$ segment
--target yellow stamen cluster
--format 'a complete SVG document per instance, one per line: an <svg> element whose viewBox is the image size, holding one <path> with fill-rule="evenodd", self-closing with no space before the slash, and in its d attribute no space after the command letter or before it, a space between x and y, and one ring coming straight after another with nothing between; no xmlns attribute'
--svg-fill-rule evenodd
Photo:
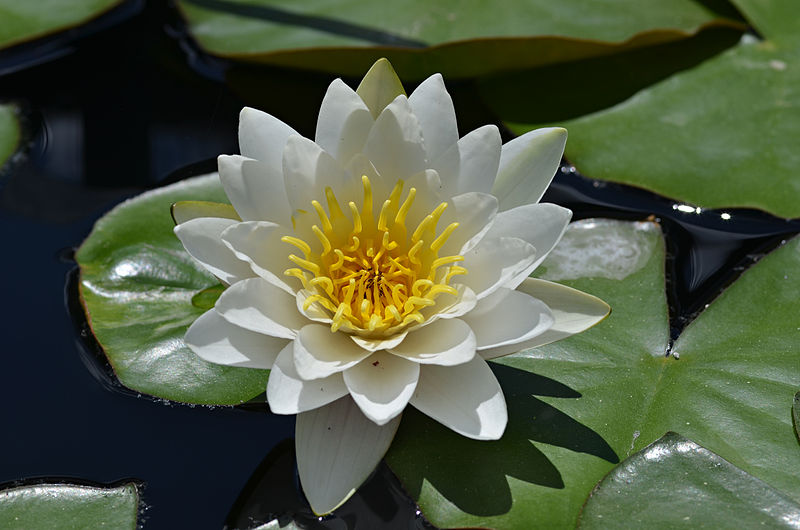
<svg viewBox="0 0 800 530"><path fill-rule="evenodd" d="M406 226L406 219L418 193L412 186L401 203L404 184L400 179L387 199L382 204L376 220L373 211L372 187L368 176L362 176L364 199L360 211L354 202L348 202L351 218L345 216L331 188L325 189L328 212L316 200L311 202L320 222L310 228L320 243L312 245L295 236L284 236L281 240L294 246L303 253L303 258L291 253L288 258L299 267L287 269L285 274L299 279L309 294L302 307L307 311L314 303L332 319L331 331L341 330L369 338L387 337L404 330L411 325L424 322L438 296L445 293L455 296L458 292L449 283L453 276L467 273L466 269L456 264L465 258L458 255L439 257L438 252L459 224L451 223L437 237L436 226L448 203L442 202L410 232Z"/></svg>

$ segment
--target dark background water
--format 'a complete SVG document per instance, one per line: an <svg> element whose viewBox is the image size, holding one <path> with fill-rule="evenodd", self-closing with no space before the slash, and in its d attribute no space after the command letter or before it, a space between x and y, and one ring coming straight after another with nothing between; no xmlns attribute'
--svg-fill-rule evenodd
<svg viewBox="0 0 800 530"><path fill-rule="evenodd" d="M0 483L51 477L106 483L132 478L142 482L143 520L147 529L243 526L268 514L294 513L305 525L317 525L298 494L292 454L293 419L255 409L194 407L158 402L121 391L80 332L81 312L68 315L64 285L71 269L70 249L80 244L98 218L119 201L163 183L208 170L219 153L235 153L238 112L244 104L261 108L291 124L298 132L313 137L316 113L331 76L278 69L230 64L202 55L185 36L181 22L167 3L133 1L89 26L77 41L58 34L37 46L25 45L0 54L0 101L15 101L23 107L24 149L0 176L0 232L3 236L2 284L4 345L0 384L0 424L3 428ZM667 275L673 336L726 285L763 254L800 229L800 224L753 211L683 212L679 205L644 191L585 179L565 163L544 200L572 207L577 218L599 216L632 219L657 218L665 230L668 252ZM367 488L324 525L333 528L409 528L425 526L384 465ZM496 119L484 108L470 82L449 83L463 133Z"/></svg>

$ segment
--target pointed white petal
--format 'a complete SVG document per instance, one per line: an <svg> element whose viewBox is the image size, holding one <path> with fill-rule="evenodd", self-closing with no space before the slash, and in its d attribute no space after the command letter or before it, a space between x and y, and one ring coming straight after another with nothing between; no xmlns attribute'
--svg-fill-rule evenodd
<svg viewBox="0 0 800 530"><path fill-rule="evenodd" d="M446 366L461 364L469 361L475 356L476 348L476 336L464 320L456 319L442 319L428 326L412 330L404 342L388 351L393 354L421 364L434 364Z"/></svg>
<svg viewBox="0 0 800 530"><path fill-rule="evenodd" d="M568 226L573 211L554 204L545 203L543 204L528 204L498 213L491 227L485 237L516 237L528 242L536 248L537 253L535 267L539 265L560 240Z"/></svg>
<svg viewBox="0 0 800 530"><path fill-rule="evenodd" d="M531 131L503 145L497 177L491 193L499 198L501 212L525 204L535 203L539 201L552 180L561 160L567 138L567 130L562 128L544 128Z"/></svg>
<svg viewBox="0 0 800 530"><path fill-rule="evenodd" d="M238 259L230 249L226 247L221 238L222 231L238 223L234 220L219 218L195 218L174 227L174 232L177 236L189 254L210 272L227 284L231 284L254 276L247 263Z"/></svg>
<svg viewBox="0 0 800 530"><path fill-rule="evenodd" d="M601 321L610 313L611 309L607 304L598 298L569 287L540 279L527 278L520 285L517 290L539 299L549 307L553 315L554 323L550 328L540 335L529 340L516 344L483 350L478 353L485 358L494 358L550 343L581 332L593 326Z"/></svg>
<svg viewBox="0 0 800 530"><path fill-rule="evenodd" d="M452 100L446 89L441 74L437 73L429 77L418 86L408 99L414 113L419 120L428 161L434 160L448 148L459 140L455 111Z"/></svg>
<svg viewBox="0 0 800 530"><path fill-rule="evenodd" d="M474 439L485 440L499 439L503 434L507 421L507 410L501 387L484 359L476 355L470 362L453 366L421 365L419 382L410 402L414 407L458 433Z"/></svg>
<svg viewBox="0 0 800 530"><path fill-rule="evenodd" d="M468 271L467 275L455 277L452 282L465 284L475 292L478 300L483 298L501 287L515 288L533 270L537 255L534 247L528 243L518 238L494 238L484 237L473 249L464 254L465 260L462 264Z"/></svg>
<svg viewBox="0 0 800 530"><path fill-rule="evenodd" d="M373 64L360 83L356 91L370 110L373 118L377 118L388 104L392 102L397 96L405 94L402 84L390 63L387 59L381 58Z"/></svg>
<svg viewBox="0 0 800 530"><path fill-rule="evenodd" d="M379 425L383 425L402 412L415 389L419 375L419 364L381 351L374 354L367 359L343 372L344 381L347 386L352 397L365 416Z"/></svg>
<svg viewBox="0 0 800 530"><path fill-rule="evenodd" d="M330 327L322 324L308 324L300 330L294 343L294 360L296 369L301 378L308 380L323 378L335 373L344 371L369 356L372 353L361 348L344 333L332 332Z"/></svg>
<svg viewBox="0 0 800 530"><path fill-rule="evenodd" d="M372 115L360 96L340 79L336 79L332 82L327 91L321 105L316 128L315 143L334 157L342 164L347 163L355 153L360 151L374 122Z"/></svg>
<svg viewBox="0 0 800 530"><path fill-rule="evenodd" d="M224 318L233 324L247 329L279 338L292 339L297 335L298 330L309 322L297 312L295 305L295 297L261 278L253 278L235 283L222 293L215 306L216 311Z"/></svg>
<svg viewBox="0 0 800 530"><path fill-rule="evenodd" d="M439 253L440 256L463 254L472 249L484 236L491 226L496 215L498 207L497 199L489 194L470 192L455 196L448 201L448 207L444 212L438 224L439 230L444 230L451 222L458 222L459 225L442 247Z"/></svg>
<svg viewBox="0 0 800 530"><path fill-rule="evenodd" d="M486 125L467 134L443 153L431 163L431 167L439 172L443 186L443 195L449 197L468 192L490 193L497 172L501 154L501 145L502 141L497 127L493 125Z"/></svg>
<svg viewBox="0 0 800 530"><path fill-rule="evenodd" d="M384 339L370 339L361 337L354 335L350 335L350 337L357 345L366 350L372 352L394 348L402 342L407 336L408 332L403 332Z"/></svg>
<svg viewBox="0 0 800 530"><path fill-rule="evenodd" d="M215 310L211 309L202 315L189 327L184 338L185 343L203 360L217 364L251 368L267 369L271 368L278 354L288 341L247 330L234 325L222 318Z"/></svg>
<svg viewBox="0 0 800 530"><path fill-rule="evenodd" d="M293 345L291 341L278 355L270 373L267 388L267 400L271 411L276 414L296 414L317 408L325 405L348 394L348 390L340 373L333 374L329 377L306 381L299 377L294 366L293 353Z"/></svg>
<svg viewBox="0 0 800 530"><path fill-rule="evenodd" d="M259 214L256 203L252 199L244 181L242 166L246 158L238 155L221 155L217 158L220 181L226 194L232 205L240 217L245 220L252 220L259 219Z"/></svg>
<svg viewBox="0 0 800 530"><path fill-rule="evenodd" d="M284 147L289 137L298 133L282 121L266 113L246 106L240 113L239 128L239 141L240 151L243 156L261 161L269 166L275 171L280 172Z"/></svg>
<svg viewBox="0 0 800 530"><path fill-rule="evenodd" d="M478 350L519 343L533 338L540 335L553 326L554 318L548 306L538 299L516 290L501 288L481 300L473 311L461 318L470 325L477 338L477 346Z"/></svg>
<svg viewBox="0 0 800 530"><path fill-rule="evenodd" d="M291 209L289 205L282 172L275 168L257 160L246 159L242 161L241 170L245 191L249 200L258 216L252 220L265 220L284 225L289 224L291 217Z"/></svg>
<svg viewBox="0 0 800 530"><path fill-rule="evenodd" d="M221 236L224 243L234 254L239 259L248 263L254 273L288 293L294 295L294 285L288 277L283 274L285 270L296 266L287 258L293 248L281 241L281 237L292 233L291 230L270 222L250 221L236 224L231 226L224 231Z"/></svg>
<svg viewBox="0 0 800 530"><path fill-rule="evenodd" d="M399 415L384 426L379 426L364 416L351 398L345 397L323 407L298 414L296 426L296 449L300 482L314 512L321 515L331 512L347 500L369 476L386 452L395 434L400 421Z"/></svg>
<svg viewBox="0 0 800 530"><path fill-rule="evenodd" d="M314 142L301 136L291 136L287 142L283 155L283 168L284 182L288 199L293 210L313 211L312 201L316 200L325 205L325 189L328 185L336 192L340 192L349 177L339 163Z"/></svg>
<svg viewBox="0 0 800 530"><path fill-rule="evenodd" d="M386 107L377 119L368 136L363 152L372 162L379 173L386 179L405 179L426 169L425 153L422 141L420 125L410 106L406 97L401 95Z"/></svg>

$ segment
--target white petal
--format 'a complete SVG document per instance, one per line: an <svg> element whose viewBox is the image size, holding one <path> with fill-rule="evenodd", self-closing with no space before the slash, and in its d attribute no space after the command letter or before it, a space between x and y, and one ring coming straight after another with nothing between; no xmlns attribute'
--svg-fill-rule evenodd
<svg viewBox="0 0 800 530"><path fill-rule="evenodd" d="M284 271L295 266L288 258L293 248L281 241L281 237L292 233L291 230L271 222L252 221L235 224L229 227L220 235L223 241L236 257L248 263L254 273L288 293L294 295L295 289L289 283Z"/></svg>
<svg viewBox="0 0 800 530"><path fill-rule="evenodd" d="M325 189L328 185L336 192L341 193L349 177L339 163L314 142L301 136L291 136L287 142L283 155L283 168L284 182L288 199L293 210L313 211L311 201L316 200L325 205Z"/></svg>
<svg viewBox="0 0 800 530"><path fill-rule="evenodd" d="M255 276L246 262L238 259L233 253L223 242L221 238L222 231L238 223L234 220L219 218L195 218L174 227L174 231L189 254L209 271L224 282L230 284Z"/></svg>
<svg viewBox="0 0 800 530"><path fill-rule="evenodd" d="M365 338L354 335L350 335L350 337L357 345L366 350L372 352L394 348L404 340L408 333L407 332L403 332L384 339L373 339Z"/></svg>
<svg viewBox="0 0 800 530"><path fill-rule="evenodd" d="M244 181L242 166L246 158L238 155L221 155L217 158L220 181L227 196L233 206L240 217L245 220L252 220L259 219L259 213L255 201L251 200L250 194Z"/></svg>
<svg viewBox="0 0 800 530"><path fill-rule="evenodd" d="M448 201L448 206L440 219L438 226L441 231L454 221L460 224L438 252L440 256L463 254L472 249L484 236L491 226L498 208L497 198L489 194L470 192L455 196Z"/></svg>
<svg viewBox="0 0 800 530"><path fill-rule="evenodd" d="M295 414L317 408L325 405L348 394L348 390L340 373L333 374L329 377L306 381L299 377L294 366L293 353L293 344L289 343L278 355L270 373L267 388L267 400L271 411L276 414Z"/></svg>
<svg viewBox="0 0 800 530"><path fill-rule="evenodd" d="M471 311L477 305L477 297L474 291L470 288L463 284L456 284L452 286L458 291L455 297L443 292L436 300L436 305L431 307L432 311L429 315L424 307L422 311L426 321L420 326L426 326L439 319L450 319L459 317ZM451 305L444 305L449 303Z"/></svg>
<svg viewBox="0 0 800 530"><path fill-rule="evenodd" d="M253 278L235 283L222 293L215 306L216 311L228 321L238 326L275 337L294 339L299 329L309 322L297 312L295 305L295 297L261 278Z"/></svg>
<svg viewBox="0 0 800 530"><path fill-rule="evenodd" d="M389 350L392 354L403 357L417 363L448 366L460 364L470 361L475 355L476 349L476 336L464 320L457 319L437 320L431 325L412 330L404 342L396 347Z"/></svg>
<svg viewBox="0 0 800 530"><path fill-rule="evenodd" d="M418 86L408 99L410 105L419 121L428 162L434 160L448 148L459 140L455 111L452 100L446 89L441 74L437 73L429 77Z"/></svg>
<svg viewBox="0 0 800 530"><path fill-rule="evenodd" d="M537 255L534 267L538 266L545 258L562 237L568 225L573 211L554 204L544 203L546 204L528 204L498 213L491 227L485 237L516 237L528 242L536 248Z"/></svg>
<svg viewBox="0 0 800 530"><path fill-rule="evenodd" d="M398 96L405 93L404 89L400 80L388 60L384 58L382 58L375 62L365 75L358 87L356 91L370 110L373 118L377 118L387 105L389 104Z"/></svg>
<svg viewBox="0 0 800 530"><path fill-rule="evenodd" d="M379 173L386 179L405 179L426 169L425 153L422 141L420 125L410 106L406 97L401 95L386 107L377 119L368 136L363 152L372 162Z"/></svg>
<svg viewBox="0 0 800 530"><path fill-rule="evenodd" d="M344 333L338 332L332 332L330 327L320 324L308 324L301 329L294 344L294 360L297 371L301 378L309 380L325 377L335 373L344 371L369 356L372 353L361 348Z"/></svg>
<svg viewBox="0 0 800 530"><path fill-rule="evenodd" d="M377 352L367 359L347 370L342 375L352 397L365 416L379 425L383 425L402 412L415 389L419 375L419 368L418 364L385 352Z"/></svg>
<svg viewBox="0 0 800 530"><path fill-rule="evenodd" d="M321 105L316 128L315 143L334 157L342 164L347 163L355 153L360 151L374 122L372 115L360 96L340 79L336 79L329 86Z"/></svg>
<svg viewBox="0 0 800 530"><path fill-rule="evenodd" d="M364 416L352 400L347 396L321 408L299 414L296 423L296 449L300 482L314 512L321 515L331 512L347 500L370 475L388 449L400 422L399 416L383 426L379 426Z"/></svg>
<svg viewBox="0 0 800 530"><path fill-rule="evenodd" d="M457 276L451 281L465 284L475 292L478 300L490 294L500 287L515 288L526 277L530 274L534 267L536 259L536 250L532 245L518 238L494 238L484 237L473 249L464 254L465 260L462 264L469 272L463 276Z"/></svg>
<svg viewBox="0 0 800 530"><path fill-rule="evenodd" d="M552 180L561 160L567 138L567 130L562 128L544 128L531 131L503 145L497 177L491 193L499 198L501 212L525 204L535 203L539 201Z"/></svg>
<svg viewBox="0 0 800 530"><path fill-rule="evenodd" d="M240 113L239 128L239 144L241 154L246 157L256 159L266 164L276 172L280 172L284 147L289 137L298 133L282 121L264 112L246 106Z"/></svg>
<svg viewBox="0 0 800 530"><path fill-rule="evenodd" d="M475 309L463 317L476 335L478 350L519 343L533 338L542 334L553 325L554 318L548 306L538 299L516 290L501 288L479 301Z"/></svg>
<svg viewBox="0 0 800 530"><path fill-rule="evenodd" d="M476 192L489 193L492 188L500 160L502 141L497 127L493 125L486 125L467 134L429 165L438 171L442 180L444 196L449 197L468 192Z"/></svg>
<svg viewBox="0 0 800 530"><path fill-rule="evenodd" d="M480 355L487 359L498 357L526 349L533 348L559 340L581 332L593 326L601 321L610 313L611 309L607 304L598 298L563 285L538 279L530 278L524 280L517 290L541 300L550 308L554 319L553 325L546 331L533 339L509 346L502 346L481 351Z"/></svg>
<svg viewBox="0 0 800 530"><path fill-rule="evenodd" d="M420 378L415 392L410 401L413 406L461 435L480 440L493 440L501 438L507 423L507 410L501 387L484 359L476 355L470 362L453 366L422 365L420 372Z"/></svg>
<svg viewBox="0 0 800 530"><path fill-rule="evenodd" d="M251 368L267 369L271 368L278 354L288 344L287 340L268 336L241 328L230 323L221 317L215 310L211 309L202 315L189 327L184 338L185 343L203 360L217 364Z"/></svg>
<svg viewBox="0 0 800 530"><path fill-rule="evenodd" d="M304 308L307 298L316 294L304 289L299 289L296 295L296 306L299 312L308 319L316 322L327 323L332 323L331 314L318 302L314 302L307 307L309 308Z"/></svg>
<svg viewBox="0 0 800 530"><path fill-rule="evenodd" d="M242 163L241 170L245 188L248 198L258 216L255 220L263 220L270 221L280 224L288 224L291 218L291 212L285 188L283 173L276 168L259 161L251 159L245 159Z"/></svg>

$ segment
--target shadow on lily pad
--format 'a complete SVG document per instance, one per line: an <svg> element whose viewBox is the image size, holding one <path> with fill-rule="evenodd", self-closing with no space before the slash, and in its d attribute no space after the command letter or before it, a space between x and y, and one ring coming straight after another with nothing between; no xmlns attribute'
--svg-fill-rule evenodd
<svg viewBox="0 0 800 530"><path fill-rule="evenodd" d="M467 513L482 516L498 515L510 511L512 498L508 477L550 488L561 489L564 485L560 472L546 456L532 442L545 443L596 456L612 463L618 463L619 459L607 442L597 433L550 405L538 399L534 395L567 398L579 398L578 392L554 380L511 367L490 363L505 393L508 408L509 420L504 436L498 441L477 441L463 437L413 409L407 409L402 423L387 457L387 462L414 498L419 498L424 480L428 482L448 500Z"/></svg>

